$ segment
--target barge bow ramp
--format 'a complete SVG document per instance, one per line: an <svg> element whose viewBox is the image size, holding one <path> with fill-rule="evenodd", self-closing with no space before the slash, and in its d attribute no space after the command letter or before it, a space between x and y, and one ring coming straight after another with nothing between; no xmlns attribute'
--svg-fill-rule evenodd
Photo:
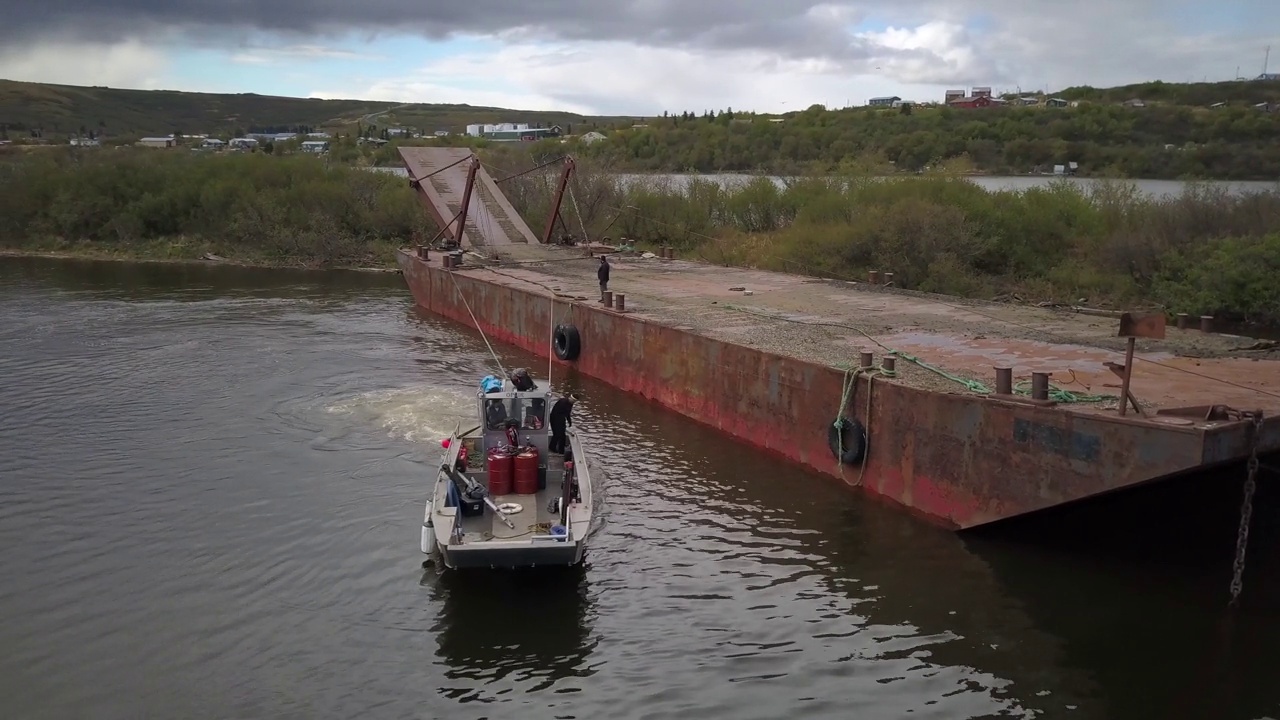
<svg viewBox="0 0 1280 720"><path fill-rule="evenodd" d="M469 223L464 244L498 263L445 268L443 254L402 248L397 257L417 306L470 325L472 313L488 336L547 357L552 323L574 327L581 341L576 356L562 363L755 445L904 506L948 528L969 528L1225 463L1280 449L1280 359L1251 339L1169 328L1162 340L1138 340L1130 390L1143 408L1119 415L1120 378L1108 364L1125 364L1124 338L1117 337L1117 319L1069 312L946 298L868 285L659 258L612 256L611 292L625 297L625 308L602 304L593 259L579 249L540 245L503 197L489 212L520 229L494 230L494 222ZM1054 388L1048 401L994 394L996 367L1011 367L1015 389L1025 385L1031 373L1048 373ZM867 438L863 453L854 434L845 434L854 462L838 462L829 440L837 417L858 421ZM402 149L412 178L427 174L414 161L438 149ZM891 357L894 373L857 371L863 352L871 352L875 369ZM416 183L425 200L447 212L449 201L425 183ZM481 206L500 194L495 186L480 195ZM493 182L479 167L477 187ZM1257 432L1248 412L1263 411ZM474 234L485 229L495 236L486 243Z"/></svg>

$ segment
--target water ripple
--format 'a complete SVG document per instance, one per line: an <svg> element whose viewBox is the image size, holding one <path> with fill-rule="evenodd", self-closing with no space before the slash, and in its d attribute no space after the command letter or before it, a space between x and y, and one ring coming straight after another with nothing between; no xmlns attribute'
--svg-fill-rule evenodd
<svg viewBox="0 0 1280 720"><path fill-rule="evenodd" d="M575 416L591 451L598 520L586 566L563 573L464 575L419 569L418 528L440 437L471 418L475 380L490 371L486 349L472 332L410 311L397 280L306 281L186 270L170 285L150 271L63 269L42 265L0 271L6 314L1 329L0 534L6 581L0 584L0 694L13 717L366 718L432 717L701 718L1030 716L1067 705L1104 710L1094 691L960 540L858 501L827 482L749 452L714 433L559 369L556 386L587 393ZM541 361L501 348L505 365L546 367Z"/></svg>

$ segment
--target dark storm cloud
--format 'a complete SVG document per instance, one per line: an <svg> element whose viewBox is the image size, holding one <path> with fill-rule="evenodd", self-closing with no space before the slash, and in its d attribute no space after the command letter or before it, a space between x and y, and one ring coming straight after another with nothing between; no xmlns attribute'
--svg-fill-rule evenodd
<svg viewBox="0 0 1280 720"><path fill-rule="evenodd" d="M771 50L798 57L864 58L870 49L848 37L842 17L818 8L842 4L809 0L549 0L231 0L212 2L197 0L0 0L0 42L64 39L106 42L132 37L147 37L162 30L178 30L195 42L222 35L256 31L308 35L328 35L342 32L416 34L439 39L455 33L516 32L522 39L625 40L660 46Z"/></svg>

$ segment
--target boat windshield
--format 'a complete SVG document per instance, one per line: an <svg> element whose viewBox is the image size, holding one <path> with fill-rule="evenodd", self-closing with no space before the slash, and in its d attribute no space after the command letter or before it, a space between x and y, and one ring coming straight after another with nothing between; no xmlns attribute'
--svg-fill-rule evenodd
<svg viewBox="0 0 1280 720"><path fill-rule="evenodd" d="M508 419L516 420L523 429L540 429L546 426L546 402L544 398L494 398L485 400L485 422L488 430L501 430L505 428Z"/></svg>

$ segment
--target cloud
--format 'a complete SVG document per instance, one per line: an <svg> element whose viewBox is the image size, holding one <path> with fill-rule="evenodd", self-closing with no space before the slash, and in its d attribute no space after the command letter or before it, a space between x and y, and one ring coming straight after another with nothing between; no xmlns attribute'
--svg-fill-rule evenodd
<svg viewBox="0 0 1280 720"><path fill-rule="evenodd" d="M194 47L215 51L238 66L272 66L274 79L323 66L324 88L302 87L296 93L423 102L461 102L643 114L663 109L733 107L766 109L863 100L882 94L929 100L941 86L990 85L1003 90L1118 84L1148 80L1226 79L1259 72L1263 46L1280 42L1263 34L1280 25L1280 4L1272 0L1234 0L1227 6L1207 0L820 0L539 0L533 13L527 0L365 0L358 2L299 0L64 0L60 1L0 0L0 76L88 83L108 75L115 84L152 87L162 52L139 44L139 38L175 53ZM401 46L405 36L482 40L499 51L432 61L415 69L416 58L437 56L435 52L378 58L378 40L393 37ZM334 62L376 61L383 67L334 68ZM87 38L94 61L85 62L79 41ZM256 82L247 73L236 82Z"/></svg>
<svg viewBox="0 0 1280 720"><path fill-rule="evenodd" d="M347 87L332 87L311 93L315 97L354 97L399 102L454 102L524 109L556 109L589 114L652 116L659 113L729 108L777 111L801 109L816 102L833 106L864 103L867 97L891 93L899 84L881 77L846 75L833 63L816 60L785 59L762 51L748 50L701 53L691 50L658 49L622 42L548 44L512 43L495 52L459 54L425 64L417 70L369 82L358 78ZM941 87L921 86L920 92L941 95Z"/></svg>
<svg viewBox="0 0 1280 720"><path fill-rule="evenodd" d="M117 86L151 89L160 88L166 76L167 60L165 53L136 41L127 41L114 44L68 43L51 43L30 47L0 46L0 77L58 84Z"/></svg>
<svg viewBox="0 0 1280 720"><path fill-rule="evenodd" d="M322 60L371 61L388 60L382 55L368 54L318 45L291 45L282 47L271 47L267 46L247 47L230 55L230 61L234 63L255 65L284 64Z"/></svg>

